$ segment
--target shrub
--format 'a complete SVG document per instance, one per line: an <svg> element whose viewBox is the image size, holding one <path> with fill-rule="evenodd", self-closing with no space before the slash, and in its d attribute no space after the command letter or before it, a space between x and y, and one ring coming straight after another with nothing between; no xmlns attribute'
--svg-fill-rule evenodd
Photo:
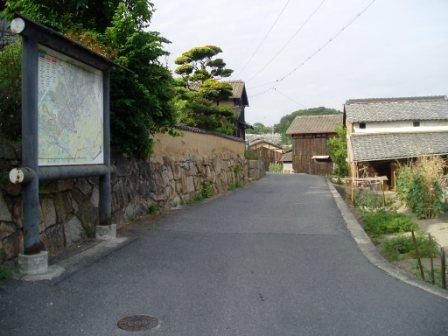
<svg viewBox="0 0 448 336"><path fill-rule="evenodd" d="M412 258L416 258L416 254L415 245L411 236L400 236L389 240L385 242L383 246L382 251L388 260L395 261L401 259ZM418 248L419 249L420 257L427 258L438 255L438 250L437 245L434 241L430 241L425 236L417 235L416 239Z"/></svg>
<svg viewBox="0 0 448 336"><path fill-rule="evenodd" d="M435 156L433 157L424 157L417 160L416 162L400 168L397 181L397 189L400 200L404 203L416 214L418 218L433 218L443 211L443 187L447 185L444 175L444 170L446 166L444 159Z"/></svg>
<svg viewBox="0 0 448 336"><path fill-rule="evenodd" d="M245 150L244 155L245 159L250 160L258 160L259 157L258 156L255 152L249 150Z"/></svg>
<svg viewBox="0 0 448 336"><path fill-rule="evenodd" d="M366 211L362 213L362 219L364 226L365 231L372 237L376 238L383 234L395 233L400 232L408 232L412 230L418 230L418 228L411 218L403 214L388 212L384 210L381 210L377 212L372 212Z"/></svg>
<svg viewBox="0 0 448 336"><path fill-rule="evenodd" d="M281 173L283 171L283 167L281 163L270 163L268 168L269 172L277 173Z"/></svg>

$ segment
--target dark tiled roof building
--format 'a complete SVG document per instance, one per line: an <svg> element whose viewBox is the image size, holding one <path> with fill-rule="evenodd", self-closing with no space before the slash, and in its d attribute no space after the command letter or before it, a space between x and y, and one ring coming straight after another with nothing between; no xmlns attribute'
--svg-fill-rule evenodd
<svg viewBox="0 0 448 336"><path fill-rule="evenodd" d="M387 176L390 182L391 187L395 186L396 173L399 163L422 156L435 155L448 155L448 100L446 96L427 96L425 97L413 97L348 100L344 108L347 129L348 149L348 157L353 177L359 177L361 169L370 175Z"/></svg>

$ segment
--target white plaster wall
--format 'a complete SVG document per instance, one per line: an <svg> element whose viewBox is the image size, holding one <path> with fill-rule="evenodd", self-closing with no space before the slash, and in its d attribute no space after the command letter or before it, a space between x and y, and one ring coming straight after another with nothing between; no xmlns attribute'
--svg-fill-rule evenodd
<svg viewBox="0 0 448 336"><path fill-rule="evenodd" d="M283 173L292 173L294 172L293 169L292 163L286 163L288 162L284 163L283 164Z"/></svg>
<svg viewBox="0 0 448 336"><path fill-rule="evenodd" d="M359 128L359 123L354 123L353 128L355 133L381 133L394 132L392 133L401 132L413 132L444 131L448 131L448 120L444 120L442 121L439 120L435 121L420 121L420 127L413 127L413 121L401 121L379 122L366 122L366 128L364 129Z"/></svg>

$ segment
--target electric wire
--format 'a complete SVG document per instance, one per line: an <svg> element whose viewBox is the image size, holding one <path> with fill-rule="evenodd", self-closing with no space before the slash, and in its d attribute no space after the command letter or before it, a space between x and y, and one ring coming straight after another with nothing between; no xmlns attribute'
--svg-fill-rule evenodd
<svg viewBox="0 0 448 336"><path fill-rule="evenodd" d="M327 0L322 0L319 4L315 9L298 28L291 36L286 42L274 55L267 63L251 77L249 78L248 82L255 78L260 74L279 56L288 46L303 29L306 25L315 15Z"/></svg>
<svg viewBox="0 0 448 336"><path fill-rule="evenodd" d="M283 81L294 73L303 66L314 57L330 44L333 42L349 27L361 16L376 2L376 0L372 0L359 12L346 24L340 29L321 46L317 49L301 63L281 77L273 81L269 82L253 87L253 88L265 86L274 84L279 83ZM259 96L268 92L275 89L275 86L273 86L259 94L250 97Z"/></svg>
<svg viewBox="0 0 448 336"><path fill-rule="evenodd" d="M244 71L258 52L261 48L276 25L289 4L290 0L286 0L285 4L284 5L273 23L269 29L255 49L244 65L238 72L240 74Z"/></svg>

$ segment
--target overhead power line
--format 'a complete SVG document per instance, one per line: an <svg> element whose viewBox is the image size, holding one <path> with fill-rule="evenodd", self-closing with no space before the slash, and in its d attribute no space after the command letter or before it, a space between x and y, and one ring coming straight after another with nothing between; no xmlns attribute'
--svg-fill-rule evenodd
<svg viewBox="0 0 448 336"><path fill-rule="evenodd" d="M278 22L280 18L286 9L290 1L291 0L286 0L285 4L284 5L273 23L269 29L260 42L251 55L244 65L239 71L240 75L244 71L258 52L259 51L271 32L274 28Z"/></svg>
<svg viewBox="0 0 448 336"><path fill-rule="evenodd" d="M286 98L292 102L298 105L302 105L301 104L291 97L282 92L283 91L278 90L278 88L274 87L273 86L273 90L285 98Z"/></svg>
<svg viewBox="0 0 448 336"><path fill-rule="evenodd" d="M327 0L322 0L319 4L315 9L298 28L291 36L286 42L274 55L267 63L251 77L249 78L248 82L255 78L265 70L288 46L303 29L305 26L313 17L316 14L326 1Z"/></svg>
<svg viewBox="0 0 448 336"><path fill-rule="evenodd" d="M326 47L333 42L350 26L361 16L371 7L376 0L372 0L359 12L346 24L340 29L321 46L317 49L301 63L283 76L273 81L269 82L256 86L257 87L261 87L274 84L279 83L283 81L294 73L303 66L310 60L319 53ZM265 93L275 89L273 85L272 87L262 92ZM261 93L257 95L258 97Z"/></svg>

